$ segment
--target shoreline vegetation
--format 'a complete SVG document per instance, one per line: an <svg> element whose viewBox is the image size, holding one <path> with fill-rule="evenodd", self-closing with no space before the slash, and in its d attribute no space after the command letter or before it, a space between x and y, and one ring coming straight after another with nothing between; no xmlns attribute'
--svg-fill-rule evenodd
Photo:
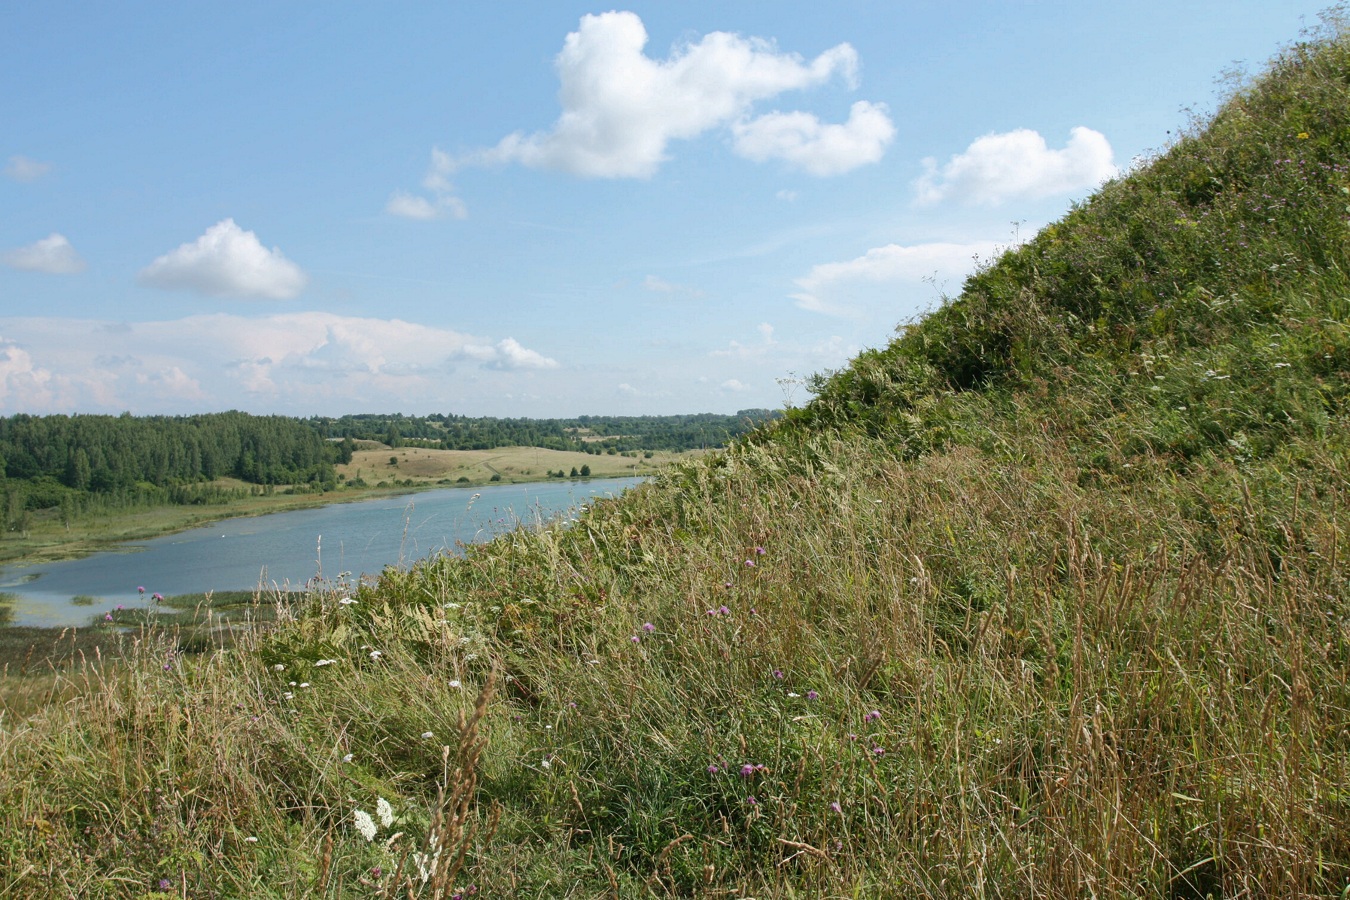
<svg viewBox="0 0 1350 900"><path fill-rule="evenodd" d="M712 453L674 463L621 498L598 500L568 525L516 529L456 556L433 557L354 589L330 584L276 606L275 622L233 631L230 645L184 654L170 631L132 634L115 666L86 656L0 709L0 894L18 897L234 898L705 897L1345 898L1350 891L1350 224L1350 31L1343 6L1169 146L968 278L959 296L813 385L813 399Z"/></svg>
<svg viewBox="0 0 1350 900"><path fill-rule="evenodd" d="M159 504L107 509L66 517L59 506L27 512L23 529L0 532L0 568L82 557L113 548L119 544L161 536L227 519L262 515L433 489L577 479L652 475L673 461L698 455L701 451L637 451L597 455L532 447L504 447L487 450L446 450L405 446L394 448L372 441L361 441L349 462L333 466L336 477L331 490L313 490L308 484L252 486L237 479L217 479L223 500L208 504Z"/></svg>

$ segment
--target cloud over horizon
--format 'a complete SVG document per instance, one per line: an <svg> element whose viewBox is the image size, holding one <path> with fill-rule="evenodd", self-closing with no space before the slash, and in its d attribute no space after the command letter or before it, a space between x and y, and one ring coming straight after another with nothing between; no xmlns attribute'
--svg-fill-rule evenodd
<svg viewBox="0 0 1350 900"><path fill-rule="evenodd" d="M847 43L838 44L808 62L795 53L783 53L770 41L717 31L674 48L666 60L655 60L643 52L649 38L641 18L629 11L583 16L577 30L568 34L554 64L560 79L561 114L549 131L509 134L494 147L466 156L460 164L518 164L592 178L649 178L668 160L668 144L743 121L755 103L788 91L821 85L836 77L854 86L858 65L857 51ZM847 125L826 127L807 114L776 113L745 124L744 157L760 160L778 158L820 174L837 174L876 158L890 137L880 138L889 122L882 105L856 104Z"/></svg>
<svg viewBox="0 0 1350 900"><path fill-rule="evenodd" d="M4 253L0 258L6 265L19 270L39 272L49 274L74 274L83 271L86 267L85 260L81 259L67 238L60 233L53 233L47 237L25 246Z"/></svg>
<svg viewBox="0 0 1350 900"><path fill-rule="evenodd" d="M0 414L31 411L187 412L240 407L243 395L254 409L310 414L321 409L347 408L354 396L401 410L414 401L420 408L442 408L454 395L489 387L496 392L561 364L509 336L494 341L443 328L392 319L353 317L313 311L251 317L221 313L163 321L129 323L90 319L0 318Z"/></svg>
<svg viewBox="0 0 1350 900"><path fill-rule="evenodd" d="M169 290L186 290L221 298L289 300L300 294L309 280L302 269L283 255L279 248L265 249L254 232L241 229L232 218L227 218L210 227L195 242L183 244L174 250L157 258L138 274L138 281L144 285Z"/></svg>
<svg viewBox="0 0 1350 900"><path fill-rule="evenodd" d="M1063 149L1051 150L1038 132L1028 129L984 135L971 143L965 152L955 155L941 168L932 157L924 159L925 174L914 183L917 205L931 205L950 199L969 205L997 205L1014 198L1039 198L1096 187L1119 173L1110 144L1100 132L1080 126L1071 129L1069 140Z"/></svg>
<svg viewBox="0 0 1350 900"><path fill-rule="evenodd" d="M814 265L808 274L794 280L799 291L790 295L801 308L832 315L849 317L859 313L861 304L903 284L918 285L929 279L938 284L945 279L964 278L980 261L988 259L1007 245L991 241L965 243L930 243L907 246L891 244L869 250L863 255L851 260Z"/></svg>

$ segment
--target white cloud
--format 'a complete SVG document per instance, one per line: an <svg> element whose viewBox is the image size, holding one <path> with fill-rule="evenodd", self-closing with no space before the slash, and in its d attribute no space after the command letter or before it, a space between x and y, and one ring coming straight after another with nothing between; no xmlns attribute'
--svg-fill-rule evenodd
<svg viewBox="0 0 1350 900"><path fill-rule="evenodd" d="M158 258L139 273L138 279L142 284L170 290L189 290L217 297L238 298L290 299L298 295L307 284L307 277L301 269L285 257L277 247L267 251L253 232L242 230L230 217L211 227L193 243L186 243Z"/></svg>
<svg viewBox="0 0 1350 900"><path fill-rule="evenodd" d="M719 386L722 391L729 393L744 393L752 390L749 386L737 379L732 379L724 380Z"/></svg>
<svg viewBox="0 0 1350 900"><path fill-rule="evenodd" d="M58 233L53 233L47 237L29 245L6 252L0 258L8 265L16 269L54 274L71 274L83 271L86 266L66 237Z"/></svg>
<svg viewBox="0 0 1350 900"><path fill-rule="evenodd" d="M895 128L887 115L885 105L859 101L852 105L849 118L845 124L824 124L815 116L805 112L771 113L749 121L733 124L734 150L740 155L757 163L778 158L815 176L829 176L841 174L863 165L879 161L895 134Z"/></svg>
<svg viewBox="0 0 1350 900"><path fill-rule="evenodd" d="M423 188L431 194L430 198L401 191L395 192L386 205L385 211L392 215L419 220L432 220L448 214L457 219L466 219L468 215L467 207L457 195L449 178L456 167L454 160L438 148L432 150L432 162L422 183Z"/></svg>
<svg viewBox="0 0 1350 900"><path fill-rule="evenodd" d="M561 115L549 132L512 133L494 148L471 155L466 163L519 163L527 166L559 170L585 177L614 178L650 178L667 158L667 145L674 140L686 140L743 118L754 103L786 91L820 85L838 74L852 85L856 77L857 53L849 44L839 44L808 62L796 54L781 52L770 42L722 32L709 33L696 42L676 47L665 61L653 59L643 53L649 37L640 18L629 11L583 16L577 31L569 34L555 63L560 79Z"/></svg>
<svg viewBox="0 0 1350 900"><path fill-rule="evenodd" d="M874 293L878 287L891 287L900 283L920 283L927 279L937 281L957 277L962 278L981 261L989 259L1004 246L991 242L960 243L933 243L908 246L892 244L870 250L853 260L815 265L808 274L795 280L799 291L791 295L800 307L814 311L845 316L855 312L858 296Z"/></svg>
<svg viewBox="0 0 1350 900"><path fill-rule="evenodd" d="M24 182L32 182L51 172L52 167L50 163L42 162L19 155L10 156L8 164L4 170L4 174L15 181Z"/></svg>
<svg viewBox="0 0 1350 900"><path fill-rule="evenodd" d="M940 170L935 159L924 159L926 173L915 182L918 204L926 205L952 199L969 204L995 205L1015 197L1037 198L1095 187L1118 174L1111 146L1103 134L1080 125L1072 129L1068 143L1062 150L1050 150L1040 133L1027 129L983 136L972 143L964 153L953 156Z"/></svg>
<svg viewBox="0 0 1350 900"><path fill-rule="evenodd" d="M497 357L489 363L493 366L504 369L553 369L559 366L556 360L548 358L533 350L528 349L522 346L513 338L508 337L502 340L496 345Z"/></svg>
<svg viewBox="0 0 1350 900"><path fill-rule="evenodd" d="M402 320L349 317L320 312L298 312L253 317L225 314L191 316L175 320L131 323L53 318L0 318L0 377L0 415L22 411L196 412L213 409L243 408L306 415L320 411L349 412L354 408L423 409L461 408L486 396L494 402L514 391L518 396L543 372L561 364L509 337L496 340Z"/></svg>
<svg viewBox="0 0 1350 900"><path fill-rule="evenodd" d="M689 286L671 282L654 275L648 275L642 283L641 287L649 292L670 295L683 295L695 299L705 297L705 292L700 289Z"/></svg>

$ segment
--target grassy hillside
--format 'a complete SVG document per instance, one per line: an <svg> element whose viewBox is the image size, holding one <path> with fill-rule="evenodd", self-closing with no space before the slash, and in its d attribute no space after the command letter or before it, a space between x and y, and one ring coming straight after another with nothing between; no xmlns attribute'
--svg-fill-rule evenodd
<svg viewBox="0 0 1350 900"><path fill-rule="evenodd" d="M679 465L623 499L595 505L571 525L508 534L462 559L433 560L349 596L322 590L228 652L186 658L151 640L128 649L126 664L73 670L52 689L63 701L0 727L0 896L515 896L1342 897L1350 884L1350 605L1347 601L1347 290L1350 165L1350 39L1338 32L1290 49L1201 128L977 275L942 309L818 384L816 401L724 452Z"/></svg>

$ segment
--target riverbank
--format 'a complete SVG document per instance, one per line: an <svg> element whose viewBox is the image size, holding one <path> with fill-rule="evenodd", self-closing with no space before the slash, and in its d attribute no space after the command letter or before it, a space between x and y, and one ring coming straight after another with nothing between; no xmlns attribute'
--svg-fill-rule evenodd
<svg viewBox="0 0 1350 900"><path fill-rule="evenodd" d="M272 494L245 497L210 506L163 506L93 513L63 523L59 509L33 511L28 529L22 533L0 533L0 566L28 565L84 557L127 542L140 541L228 519L257 516L448 487L472 487L492 484L529 483L571 478L574 470L579 480L584 467L591 479L654 474L673 460L701 452L598 455L523 447L475 451L459 451L387 447L357 451L351 464L337 467L340 487L332 492L306 493L293 486L276 486ZM230 487L244 486L242 482L231 482Z"/></svg>

